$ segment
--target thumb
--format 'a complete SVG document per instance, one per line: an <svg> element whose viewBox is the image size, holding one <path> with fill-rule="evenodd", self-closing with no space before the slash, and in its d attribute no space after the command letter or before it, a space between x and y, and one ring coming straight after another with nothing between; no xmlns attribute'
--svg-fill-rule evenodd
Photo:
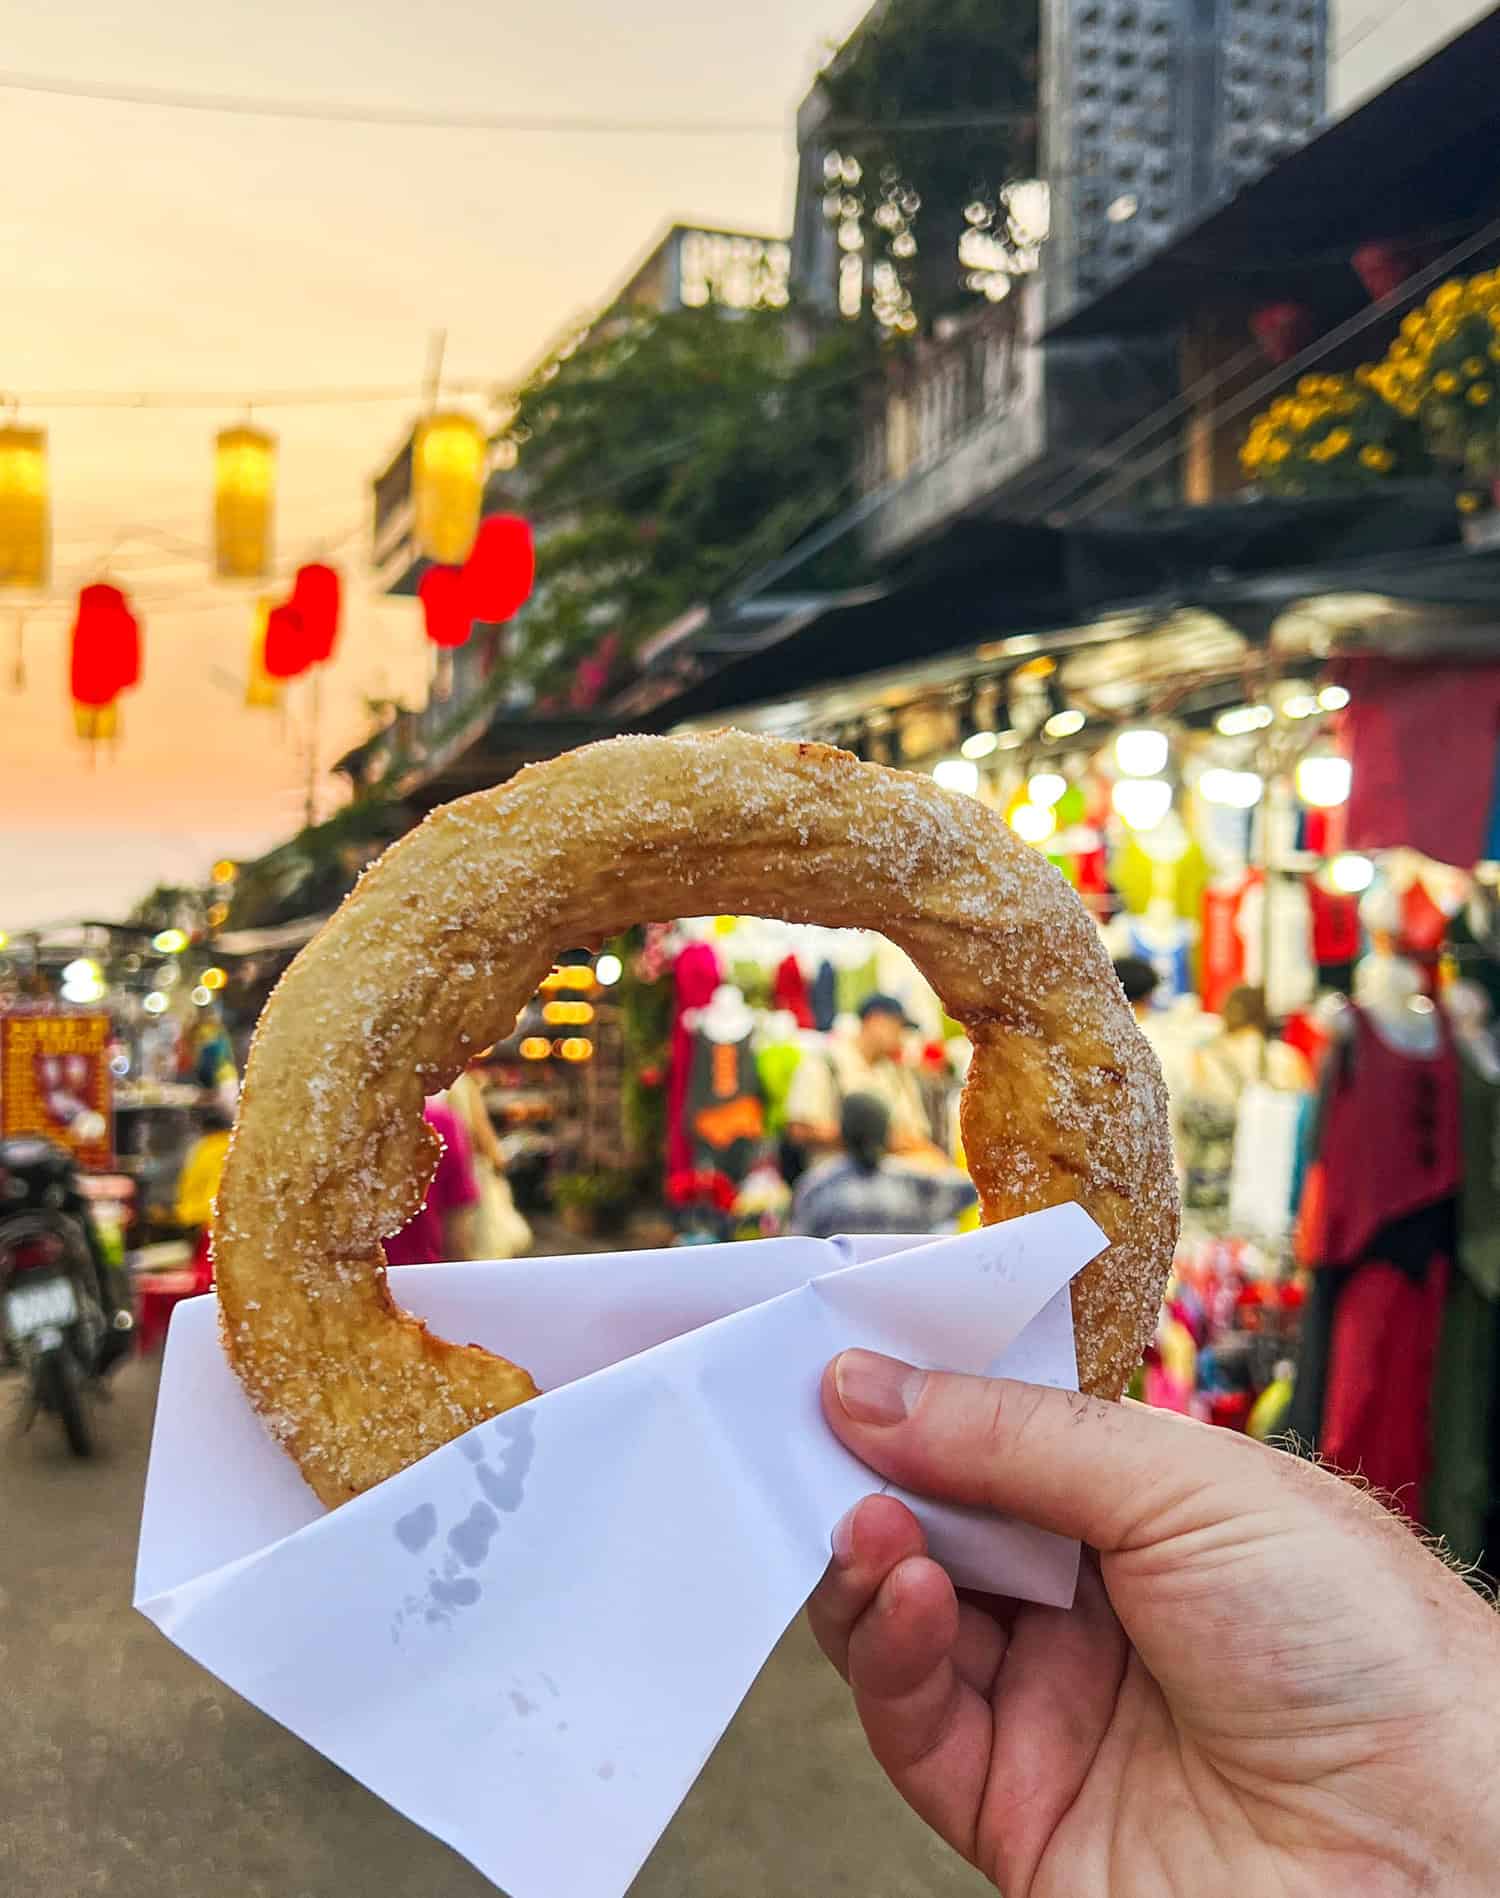
<svg viewBox="0 0 1500 1898"><path fill-rule="evenodd" d="M924 1495L1008 1514L1107 1552L1148 1544L1242 1513L1261 1499L1286 1501L1285 1456L1238 1435L1132 1404L1109 1403L1073 1392L1003 1380L924 1371L866 1350L847 1350L834 1360L823 1376L823 1404L830 1426L852 1452L886 1479Z"/></svg>

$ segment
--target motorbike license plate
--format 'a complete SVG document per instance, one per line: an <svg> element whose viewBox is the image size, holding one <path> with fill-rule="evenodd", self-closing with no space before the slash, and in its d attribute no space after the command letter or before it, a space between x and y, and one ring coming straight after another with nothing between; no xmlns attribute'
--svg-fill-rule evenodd
<svg viewBox="0 0 1500 1898"><path fill-rule="evenodd" d="M75 1288L68 1278L54 1278L34 1285L12 1288L5 1300L5 1327L13 1338L24 1339L38 1332L71 1324L79 1316Z"/></svg>

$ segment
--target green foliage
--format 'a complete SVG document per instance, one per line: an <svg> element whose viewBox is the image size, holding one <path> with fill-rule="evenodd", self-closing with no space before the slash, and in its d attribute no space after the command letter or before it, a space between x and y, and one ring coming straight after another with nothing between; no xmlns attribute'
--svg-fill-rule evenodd
<svg viewBox="0 0 1500 1898"><path fill-rule="evenodd" d="M635 1183L629 1174L611 1171L561 1174L554 1176L550 1184L551 1197L558 1210L570 1210L592 1214L603 1220L620 1215L635 1197Z"/></svg>
<svg viewBox="0 0 1500 1898"><path fill-rule="evenodd" d="M527 508L545 528L538 542L538 588L519 625L519 643L506 674L550 691L571 677L580 659L609 639L619 659L691 606L707 601L814 529L837 508L851 479L858 372L869 344L843 331L801 358L793 354L788 318L776 313L730 313L712 307L612 322L546 364L518 396L512 432L522 446Z"/></svg>
<svg viewBox="0 0 1500 1898"><path fill-rule="evenodd" d="M334 908L352 886L365 864L410 827L410 815L389 799L377 795L352 802L323 823L304 829L262 858L240 867L228 920L231 928L269 927Z"/></svg>
<svg viewBox="0 0 1500 1898"><path fill-rule="evenodd" d="M875 315L885 329L929 327L935 318L996 286L994 278L1034 266L1035 231L1026 230L1025 208L1013 187L1035 176L1039 9L1035 0L894 0L874 13L820 76L832 109L836 150L827 164L825 210L846 246L868 256ZM986 117L1001 123L923 128L921 121Z"/></svg>

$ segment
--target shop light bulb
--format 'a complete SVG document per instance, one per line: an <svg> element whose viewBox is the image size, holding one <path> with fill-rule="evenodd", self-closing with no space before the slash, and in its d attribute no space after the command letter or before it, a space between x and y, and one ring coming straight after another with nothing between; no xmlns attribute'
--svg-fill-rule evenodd
<svg viewBox="0 0 1500 1898"><path fill-rule="evenodd" d="M181 929L170 928L160 932L153 938L152 947L157 953L166 955L181 954L188 946L188 936Z"/></svg>
<svg viewBox="0 0 1500 1898"><path fill-rule="evenodd" d="M201 1008L209 1006L213 1000L213 992L200 984L191 991L191 1000L194 1006Z"/></svg>
<svg viewBox="0 0 1500 1898"><path fill-rule="evenodd" d="M223 968L215 966L203 970L200 979L201 985L211 991L219 991L224 989L227 983L227 973Z"/></svg>
<svg viewBox="0 0 1500 1898"><path fill-rule="evenodd" d="M1240 736L1264 729L1273 722L1274 714L1268 705L1247 705L1229 709L1220 715L1216 721L1217 731L1226 736Z"/></svg>
<svg viewBox="0 0 1500 1898"><path fill-rule="evenodd" d="M573 1063L585 1063L593 1057L594 1050L592 1042L583 1037L570 1037L560 1042L558 1051L564 1060Z"/></svg>
<svg viewBox="0 0 1500 1898"><path fill-rule="evenodd" d="M999 736L993 731L977 731L965 738L960 747L963 758L972 761L977 762L993 754L999 747Z"/></svg>
<svg viewBox="0 0 1500 1898"><path fill-rule="evenodd" d="M1336 712L1345 709L1350 701L1350 692L1342 685L1333 684L1324 687L1318 694L1318 704L1321 710L1328 713Z"/></svg>
<svg viewBox="0 0 1500 1898"><path fill-rule="evenodd" d="M64 979L61 991L62 999L68 1003L78 1005L93 1003L101 1000L106 990L102 978L96 975L85 975L73 980Z"/></svg>
<svg viewBox="0 0 1500 1898"><path fill-rule="evenodd" d="M101 971L98 964L91 959L83 958L68 963L62 971L62 979L65 984L74 985L86 985L100 981Z"/></svg>
<svg viewBox="0 0 1500 1898"><path fill-rule="evenodd" d="M1074 736L1083 730L1087 722L1086 714L1078 708L1068 707L1058 712L1047 719L1043 728L1046 736L1052 739L1064 739Z"/></svg>
<svg viewBox="0 0 1500 1898"><path fill-rule="evenodd" d="M1240 809L1249 809L1259 802L1264 790L1263 780L1258 773L1217 768L1210 768L1202 773L1197 785L1198 794L1208 802Z"/></svg>
<svg viewBox="0 0 1500 1898"><path fill-rule="evenodd" d="M1159 776L1166 767L1169 756L1169 741L1166 734L1156 729L1142 728L1122 731L1117 735L1114 748L1116 763L1122 772L1132 777L1149 778Z"/></svg>
<svg viewBox="0 0 1500 1898"><path fill-rule="evenodd" d="M152 1015L159 1015L165 1012L170 1004L167 995L158 989L145 996L143 1004L145 1011Z"/></svg>
<svg viewBox="0 0 1500 1898"><path fill-rule="evenodd" d="M623 973L623 964L619 957L611 953L600 955L595 965L595 979L601 987L611 987L619 982Z"/></svg>
<svg viewBox="0 0 1500 1898"><path fill-rule="evenodd" d="M528 1061L538 1061L547 1059L551 1053L551 1041L543 1037L526 1037L519 1045L519 1052L522 1058Z"/></svg>
<svg viewBox="0 0 1500 1898"><path fill-rule="evenodd" d="M1051 837L1058 826L1054 808L1024 801L1012 811L1009 821L1014 831L1027 843L1039 845Z"/></svg>
<svg viewBox="0 0 1500 1898"><path fill-rule="evenodd" d="M1172 806L1172 787L1166 780L1159 778L1143 779L1132 778L1120 780L1113 786L1112 803L1115 811L1130 828L1142 831L1152 830L1164 821Z"/></svg>
<svg viewBox="0 0 1500 1898"><path fill-rule="evenodd" d="M1060 801L1068 789L1066 779L1060 774L1053 772L1040 772L1030 778L1027 788L1027 796L1031 804L1049 810Z"/></svg>
<svg viewBox="0 0 1500 1898"><path fill-rule="evenodd" d="M1319 753L1306 756L1297 765L1295 779L1297 792L1302 801L1313 808L1330 809L1343 805L1349 798L1353 771L1348 760L1335 754Z"/></svg>
<svg viewBox="0 0 1500 1898"><path fill-rule="evenodd" d="M1319 698L1311 693L1301 693L1289 697L1283 702L1282 710L1287 719L1300 720L1317 715L1320 709Z"/></svg>
<svg viewBox="0 0 1500 1898"><path fill-rule="evenodd" d="M1369 889L1375 878L1375 866L1371 858L1355 853L1343 853L1332 860L1329 866L1329 879L1335 889L1343 894L1358 895Z"/></svg>
<svg viewBox="0 0 1500 1898"><path fill-rule="evenodd" d="M977 794L979 786L979 773L977 765L969 759L956 757L941 760L933 767L932 776L935 783L943 789L972 796Z"/></svg>

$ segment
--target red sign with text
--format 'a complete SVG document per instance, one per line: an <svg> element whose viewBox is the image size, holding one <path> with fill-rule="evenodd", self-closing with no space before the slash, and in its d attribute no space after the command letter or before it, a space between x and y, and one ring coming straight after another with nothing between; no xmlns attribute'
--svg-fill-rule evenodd
<svg viewBox="0 0 1500 1898"><path fill-rule="evenodd" d="M102 1014L18 1014L0 1016L0 1136L41 1135L68 1149L85 1169L109 1170L113 1162L111 1079L108 1054L112 1033L110 1017Z"/></svg>

